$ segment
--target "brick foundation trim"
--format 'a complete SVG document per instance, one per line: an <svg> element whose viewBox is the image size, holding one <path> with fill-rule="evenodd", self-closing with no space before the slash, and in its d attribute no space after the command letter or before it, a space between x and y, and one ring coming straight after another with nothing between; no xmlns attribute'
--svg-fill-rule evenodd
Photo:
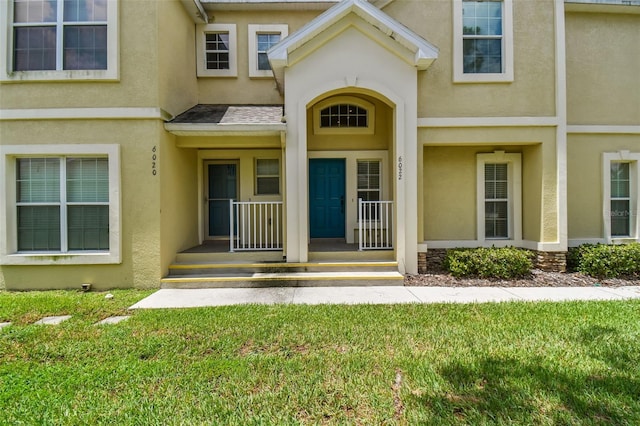
<svg viewBox="0 0 640 426"><path fill-rule="evenodd" d="M567 266L567 252L553 252L535 251L531 251L535 254L534 263L534 267L543 271L550 272L566 272Z"/></svg>
<svg viewBox="0 0 640 426"><path fill-rule="evenodd" d="M535 268L548 272L565 272L567 268L567 252L549 252L530 250L534 254L533 263ZM440 272L444 270L443 264L447 249L430 249L426 252L418 252L418 274L424 274L431 272Z"/></svg>
<svg viewBox="0 0 640 426"><path fill-rule="evenodd" d="M423 274L430 272L444 271L443 264L447 249L430 249L426 252L418 252L418 273Z"/></svg>

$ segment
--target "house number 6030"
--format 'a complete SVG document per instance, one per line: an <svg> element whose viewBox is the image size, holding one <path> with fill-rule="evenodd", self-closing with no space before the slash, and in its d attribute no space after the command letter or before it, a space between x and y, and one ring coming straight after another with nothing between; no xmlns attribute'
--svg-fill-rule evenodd
<svg viewBox="0 0 640 426"><path fill-rule="evenodd" d="M152 148L152 154L151 158L152 162L152 175L155 176L157 175L157 148L158 147L154 146Z"/></svg>

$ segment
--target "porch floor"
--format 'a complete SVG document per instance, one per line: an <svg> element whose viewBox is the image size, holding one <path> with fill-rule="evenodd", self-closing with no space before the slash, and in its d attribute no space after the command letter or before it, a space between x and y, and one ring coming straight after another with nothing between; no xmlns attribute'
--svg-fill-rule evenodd
<svg viewBox="0 0 640 426"><path fill-rule="evenodd" d="M347 244L345 239L327 238L329 239L311 239L309 246L309 252L358 252L358 244ZM195 246L181 252L182 253L222 253L229 252L229 240L220 239L222 240L208 240L203 242L203 244Z"/></svg>

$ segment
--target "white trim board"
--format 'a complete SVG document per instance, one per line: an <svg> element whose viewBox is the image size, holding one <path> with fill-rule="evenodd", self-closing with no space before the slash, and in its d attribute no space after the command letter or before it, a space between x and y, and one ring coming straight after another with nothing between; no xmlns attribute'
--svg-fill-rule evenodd
<svg viewBox="0 0 640 426"><path fill-rule="evenodd" d="M606 239L602 238L583 238L581 239L569 239L568 242L568 246L571 247L577 247L584 244L607 244L607 243Z"/></svg>
<svg viewBox="0 0 640 426"><path fill-rule="evenodd" d="M547 243L525 240L487 240L483 241L473 240L439 240L435 241L425 241L418 244L418 252L424 252L430 249L453 249L457 248L498 247L515 247L524 248L532 250L551 252L562 252L566 251L561 245L555 242Z"/></svg>
<svg viewBox="0 0 640 426"><path fill-rule="evenodd" d="M529 127L536 126L553 127L558 125L558 118L554 116L542 116L538 117L447 117L417 118L418 127Z"/></svg>
<svg viewBox="0 0 640 426"><path fill-rule="evenodd" d="M167 112L160 108L130 107L119 108L115 107L109 108L50 108L28 109L0 109L0 121L23 120L63 120L106 119L148 119L167 120L171 119L171 115Z"/></svg>
<svg viewBox="0 0 640 426"><path fill-rule="evenodd" d="M557 240L565 251L567 247L568 230L567 163L567 94L566 65L565 14L563 1L555 1L554 21L556 34L555 41L555 70L556 94L555 99L558 124L556 128L556 162L557 178L556 182L557 188L556 200L557 216L556 222L557 226Z"/></svg>
<svg viewBox="0 0 640 426"><path fill-rule="evenodd" d="M640 125L567 125L567 134L640 134Z"/></svg>

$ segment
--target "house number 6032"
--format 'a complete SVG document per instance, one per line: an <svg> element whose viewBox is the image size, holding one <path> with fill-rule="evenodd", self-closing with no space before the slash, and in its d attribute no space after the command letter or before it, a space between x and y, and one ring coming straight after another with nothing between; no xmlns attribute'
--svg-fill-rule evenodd
<svg viewBox="0 0 640 426"><path fill-rule="evenodd" d="M152 148L152 154L151 158L152 162L152 168L151 166L152 171L152 175L155 176L157 175L157 148L158 147L154 146Z"/></svg>

